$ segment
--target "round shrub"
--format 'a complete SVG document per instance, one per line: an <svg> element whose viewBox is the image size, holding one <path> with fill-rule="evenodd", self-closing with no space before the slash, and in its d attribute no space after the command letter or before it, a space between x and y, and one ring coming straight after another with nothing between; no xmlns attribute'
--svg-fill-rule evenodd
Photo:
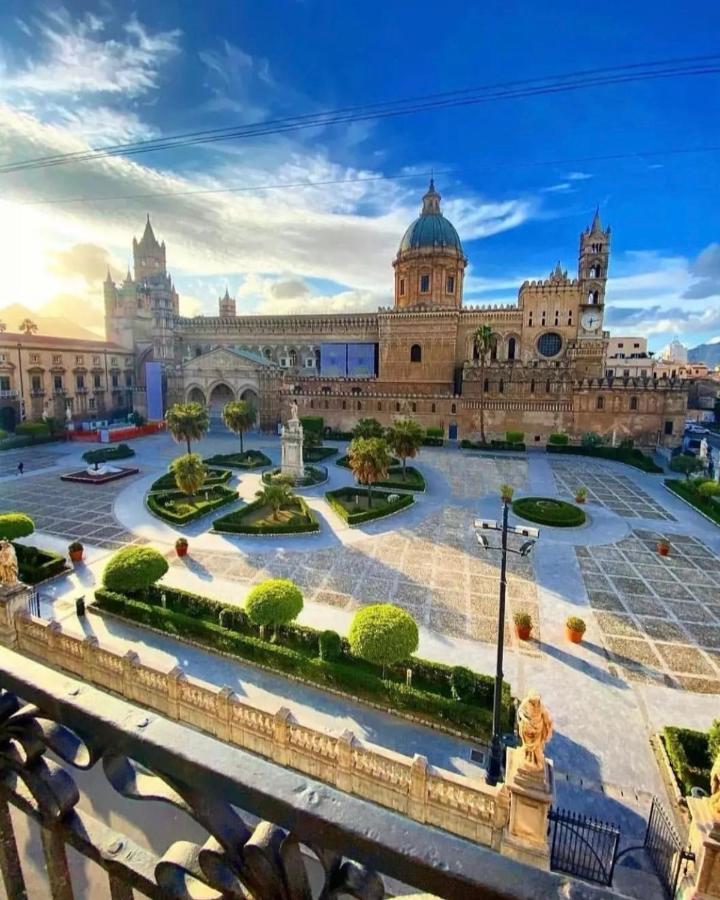
<svg viewBox="0 0 720 900"><path fill-rule="evenodd" d="M127 547L116 552L111 558L107 565L103 574L103 585L106 589L124 594L140 592L150 587L167 572L169 567L167 561L163 555L155 549L144 547Z"/></svg>
<svg viewBox="0 0 720 900"><path fill-rule="evenodd" d="M28 536L34 532L35 528L33 520L27 515L20 513L8 513L0 515L0 539L12 541L24 537Z"/></svg>
<svg viewBox="0 0 720 900"><path fill-rule="evenodd" d="M553 433L549 435L548 443L556 446L564 446L569 444L569 435L562 433Z"/></svg>
<svg viewBox="0 0 720 900"><path fill-rule="evenodd" d="M586 519L584 511L576 506L561 500L550 498L528 497L518 499L512 503L512 510L517 516L533 522L555 527L575 527L583 524Z"/></svg>
<svg viewBox="0 0 720 900"><path fill-rule="evenodd" d="M399 607L389 604L374 604L358 611L353 619L348 636L351 652L355 655L369 662L383 667L408 658L418 647L419 638L417 625L411 615Z"/></svg>
<svg viewBox="0 0 720 900"><path fill-rule="evenodd" d="M720 496L720 483L713 481L705 481L697 487L697 491L704 499L708 500L714 497Z"/></svg>
<svg viewBox="0 0 720 900"><path fill-rule="evenodd" d="M270 625L274 627L290 622L298 616L303 607L303 596L298 586L288 579L269 579L257 585L249 593L245 602L245 611L253 624L261 626Z"/></svg>
<svg viewBox="0 0 720 900"><path fill-rule="evenodd" d="M685 474L687 477L703 468L703 463L698 457L684 454L679 454L671 459L669 463L670 470L677 473Z"/></svg>
<svg viewBox="0 0 720 900"><path fill-rule="evenodd" d="M44 422L29 422L25 421L17 424L15 431L16 435L35 437L47 437L50 433L50 427Z"/></svg>
<svg viewBox="0 0 720 900"><path fill-rule="evenodd" d="M319 655L322 660L331 661L339 659L342 654L342 644L340 636L337 632L330 630L323 630L319 637Z"/></svg>
<svg viewBox="0 0 720 900"><path fill-rule="evenodd" d="M474 673L466 667L462 666L456 666L451 670L450 679L450 683L452 695L455 700L466 701L471 699L475 692L477 679Z"/></svg>

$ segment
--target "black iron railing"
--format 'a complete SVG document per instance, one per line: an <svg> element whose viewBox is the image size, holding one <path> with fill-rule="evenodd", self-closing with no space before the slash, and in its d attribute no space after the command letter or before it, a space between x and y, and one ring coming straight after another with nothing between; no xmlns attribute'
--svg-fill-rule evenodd
<svg viewBox="0 0 720 900"><path fill-rule="evenodd" d="M567 810L553 808L549 815L549 832L551 855L551 869L608 886L612 884L617 848L621 832L615 825Z"/></svg>
<svg viewBox="0 0 720 900"><path fill-rule="evenodd" d="M662 803L654 796L652 803L645 835L644 846L650 857L658 877L668 898L674 898L681 871L686 873L690 863L694 861L694 853L686 850Z"/></svg>

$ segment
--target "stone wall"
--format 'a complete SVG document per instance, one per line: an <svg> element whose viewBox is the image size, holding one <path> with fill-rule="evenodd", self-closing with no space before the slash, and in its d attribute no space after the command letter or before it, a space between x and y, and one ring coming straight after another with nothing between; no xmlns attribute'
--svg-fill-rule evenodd
<svg viewBox="0 0 720 900"><path fill-rule="evenodd" d="M94 635L81 638L64 632L59 622L48 622L23 612L14 617L17 650L173 719L265 757L282 766L291 767L343 790L397 811L409 817L499 850L509 818L510 796L503 784L492 788L479 779L470 779L430 765L426 758L417 754L412 758L358 739L350 730L337 736L301 725L284 706L272 713L246 703L228 688L219 688L185 674L178 666L164 672L144 664L133 650L124 654L100 645Z"/></svg>

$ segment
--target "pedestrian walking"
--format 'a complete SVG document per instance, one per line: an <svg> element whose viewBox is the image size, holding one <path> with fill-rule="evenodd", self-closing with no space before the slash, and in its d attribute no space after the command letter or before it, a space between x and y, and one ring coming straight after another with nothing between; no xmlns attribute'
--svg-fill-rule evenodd
<svg viewBox="0 0 720 900"><path fill-rule="evenodd" d="M24 473L24 464L21 460L18 464L17 469L18 475L23 475Z"/></svg>

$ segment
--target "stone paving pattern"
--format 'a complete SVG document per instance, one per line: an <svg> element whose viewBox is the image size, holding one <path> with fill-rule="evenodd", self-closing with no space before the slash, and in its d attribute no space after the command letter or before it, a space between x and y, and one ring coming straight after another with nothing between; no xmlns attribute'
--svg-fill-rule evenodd
<svg viewBox="0 0 720 900"><path fill-rule="evenodd" d="M629 537L613 545L577 547L576 552L590 601L608 651L629 678L709 693L720 693L720 559L696 537L636 529ZM671 540L670 556L660 557L655 545L662 536Z"/></svg>
<svg viewBox="0 0 720 900"><path fill-rule="evenodd" d="M196 551L186 559L171 558L172 565L238 582L244 592L253 584L270 577L288 577L302 587L306 599L348 610L375 602L393 602L409 611L419 622L438 632L492 643L496 642L499 581L499 554L478 550L472 527L474 512L464 507L448 506L431 514L413 529L400 527L392 534L369 536L353 546L341 546L297 553L282 551L242 555ZM506 642L511 642L511 614L519 610L530 612L534 623L534 637L539 638L540 630L538 598L530 561L511 554L508 567Z"/></svg>
<svg viewBox="0 0 720 900"><path fill-rule="evenodd" d="M130 476L119 481L101 485L95 485L61 482L59 474L66 474L64 470L58 473L38 475L31 477L19 476L13 480L5 481L0 488L0 512L22 511L33 518L37 530L72 541L77 539L106 549L117 549L125 545L147 543L121 525L113 516L113 504L116 497L136 476Z"/></svg>
<svg viewBox="0 0 720 900"><path fill-rule="evenodd" d="M558 493L574 499L577 488L584 487L588 490L587 501L601 505L621 516L629 518L654 518L675 521L674 517L640 488L635 485L630 477L619 474L603 467L593 460L583 459L582 461L564 462L553 461L552 469Z"/></svg>

